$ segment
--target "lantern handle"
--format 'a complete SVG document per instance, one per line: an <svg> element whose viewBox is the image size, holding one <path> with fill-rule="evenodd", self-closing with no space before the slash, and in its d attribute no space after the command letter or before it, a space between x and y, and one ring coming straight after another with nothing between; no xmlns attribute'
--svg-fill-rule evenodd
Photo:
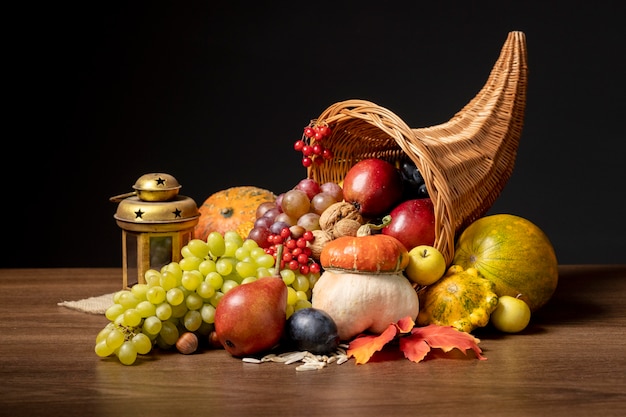
<svg viewBox="0 0 626 417"><path fill-rule="evenodd" d="M110 201L113 202L118 203L127 198L130 197L137 195L137 191L133 191L131 192L130 192L114 196L109 198Z"/></svg>

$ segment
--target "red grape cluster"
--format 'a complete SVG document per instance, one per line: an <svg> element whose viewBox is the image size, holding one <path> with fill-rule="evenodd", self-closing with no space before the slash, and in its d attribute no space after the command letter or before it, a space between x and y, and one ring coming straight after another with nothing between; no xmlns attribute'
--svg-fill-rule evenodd
<svg viewBox="0 0 626 417"><path fill-rule="evenodd" d="M282 258L280 264L280 269L288 268L292 270L297 271L304 275L311 273L319 273L321 269L320 265L311 258L311 250L306 243L314 241L314 234L310 231L306 231L299 237L294 236L291 229L285 226L278 234L270 234L267 239L272 245L265 248L265 252L270 254L276 258L278 255L278 249L279 245L283 246Z"/></svg>
<svg viewBox="0 0 626 417"><path fill-rule="evenodd" d="M327 148L323 145L323 140L331 135L331 128L325 124L315 124L313 121L309 126L305 127L302 138L294 143L294 149L302 153L302 165L307 168L311 166L313 163L322 164L325 160L329 160L333 158L333 154L331 150Z"/></svg>

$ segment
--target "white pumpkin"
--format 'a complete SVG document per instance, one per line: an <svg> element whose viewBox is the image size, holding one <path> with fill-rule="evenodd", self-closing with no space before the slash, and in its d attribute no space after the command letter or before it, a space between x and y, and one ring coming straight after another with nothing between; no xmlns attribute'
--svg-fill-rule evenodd
<svg viewBox="0 0 626 417"><path fill-rule="evenodd" d="M364 332L380 334L390 325L407 316L415 320L419 312L419 298L414 288L402 272L392 273L356 273L339 271L325 270L316 283L312 291L312 307L326 311L331 316L337 325L339 337L343 341L347 341Z"/></svg>

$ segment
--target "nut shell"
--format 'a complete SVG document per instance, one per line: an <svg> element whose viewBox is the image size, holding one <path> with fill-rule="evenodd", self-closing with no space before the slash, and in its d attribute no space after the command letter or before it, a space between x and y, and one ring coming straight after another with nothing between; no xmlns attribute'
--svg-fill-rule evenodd
<svg viewBox="0 0 626 417"><path fill-rule="evenodd" d="M192 354L197 350L198 346L198 338L195 333L189 332L184 332L178 339L176 343L176 347L179 352L183 354Z"/></svg>
<svg viewBox="0 0 626 417"><path fill-rule="evenodd" d="M353 219L348 218L344 218L335 223L332 232L332 237L336 238L344 236L356 236L358 231L362 224L358 221Z"/></svg>
<svg viewBox="0 0 626 417"><path fill-rule="evenodd" d="M316 260L320 259L321 252L326 244L333 240L333 236L329 232L322 230L313 230L312 232L314 236L314 240L307 245L311 250L311 257Z"/></svg>
<svg viewBox="0 0 626 417"><path fill-rule="evenodd" d="M342 201L343 202L338 202L331 205L321 213L319 221L320 229L331 232L337 222L343 219L350 219L355 220L362 224L364 220L356 207L348 202Z"/></svg>

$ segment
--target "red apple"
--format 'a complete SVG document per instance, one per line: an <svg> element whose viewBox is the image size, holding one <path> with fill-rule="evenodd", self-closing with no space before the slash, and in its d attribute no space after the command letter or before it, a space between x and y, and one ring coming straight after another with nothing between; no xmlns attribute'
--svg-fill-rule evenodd
<svg viewBox="0 0 626 417"><path fill-rule="evenodd" d="M359 161L351 167L344 177L343 186L343 190L344 200L354 205L364 217L375 217L383 215L398 202L402 195L403 189L403 184L399 171L390 163L384 160L376 158L372 158Z"/></svg>
<svg viewBox="0 0 626 417"><path fill-rule="evenodd" d="M426 245L433 246L435 238L435 222L434 207L430 198L406 200L392 209L390 213L391 220L389 224L381 229L383 234L390 235L401 241L409 251L413 248L420 245Z"/></svg>

